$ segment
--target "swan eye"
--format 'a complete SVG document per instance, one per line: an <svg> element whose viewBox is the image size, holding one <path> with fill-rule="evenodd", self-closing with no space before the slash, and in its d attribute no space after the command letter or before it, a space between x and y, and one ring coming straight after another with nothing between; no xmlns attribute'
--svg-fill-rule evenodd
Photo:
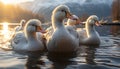
<svg viewBox="0 0 120 69"><path fill-rule="evenodd" d="M60 10L63 12L65 12L65 10Z"/></svg>
<svg viewBox="0 0 120 69"><path fill-rule="evenodd" d="M96 22L97 22L97 20L93 20Z"/></svg>
<svg viewBox="0 0 120 69"><path fill-rule="evenodd" d="M79 19L76 18L74 18L72 19L77 21Z"/></svg>
<svg viewBox="0 0 120 69"><path fill-rule="evenodd" d="M63 10L60 11L64 12L67 16L67 11Z"/></svg>
<svg viewBox="0 0 120 69"><path fill-rule="evenodd" d="M30 26L34 26L36 25L32 25Z"/></svg>

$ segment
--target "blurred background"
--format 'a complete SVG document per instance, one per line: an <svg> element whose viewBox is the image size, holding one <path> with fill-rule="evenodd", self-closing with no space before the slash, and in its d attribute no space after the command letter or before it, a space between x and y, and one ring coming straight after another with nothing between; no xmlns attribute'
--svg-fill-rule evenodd
<svg viewBox="0 0 120 69"><path fill-rule="evenodd" d="M52 10L58 5L61 4L65 4L69 6L72 13L75 14L80 17L82 21L86 20L86 18L90 15L94 14L100 17L100 18L109 19L109 21L112 17L113 16L114 19L117 19L116 16L119 13L115 12L114 13L116 14L110 14L114 11L112 11L112 6L114 5L118 5L113 3L120 3L116 1L120 1L118 0L99 0L101 1L97 0L77 0L71 1L67 0L61 1L63 0L18 0L20 1L16 0L0 0L0 22L6 21L9 22L13 23L14 22L18 22L22 19L29 20L27 19L35 18L39 19L43 22L49 22L50 20Z"/></svg>

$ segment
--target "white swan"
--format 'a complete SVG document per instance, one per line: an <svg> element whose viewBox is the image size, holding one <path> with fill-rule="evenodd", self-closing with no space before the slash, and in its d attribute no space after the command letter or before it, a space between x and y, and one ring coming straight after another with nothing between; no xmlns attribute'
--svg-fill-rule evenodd
<svg viewBox="0 0 120 69"><path fill-rule="evenodd" d="M77 30L79 35L80 41L79 40L80 44L81 45L99 45L100 43L100 37L97 31L95 30L94 25L97 24L95 25L100 25L100 23L98 21L98 17L96 15L92 15L89 17L88 18L85 25L85 31L84 29L80 30L81 29Z"/></svg>
<svg viewBox="0 0 120 69"><path fill-rule="evenodd" d="M23 30L26 23L26 21L25 20L21 20L20 25L20 26L15 27L15 32L22 31Z"/></svg>
<svg viewBox="0 0 120 69"><path fill-rule="evenodd" d="M71 15L75 18L73 19L68 19L67 21L67 25L65 25L66 29L70 32L69 33L75 36L78 41L78 39L79 37L77 31L76 32L77 27L75 25L79 24L80 22L79 18L75 15Z"/></svg>
<svg viewBox="0 0 120 69"><path fill-rule="evenodd" d="M68 19L67 21L67 25L71 25L72 26L80 23L79 17L75 15L71 15L75 18L73 19Z"/></svg>
<svg viewBox="0 0 120 69"><path fill-rule="evenodd" d="M65 24L64 24L67 30L71 32L72 30L70 29L75 29L76 31L77 27L75 25L79 24L80 22L79 18L75 15L71 15L73 16L73 19L68 19L66 23L65 21ZM51 26L46 29L46 33L44 34L46 38L50 38L48 37L51 36L53 34L54 30L52 26Z"/></svg>
<svg viewBox="0 0 120 69"><path fill-rule="evenodd" d="M75 15L71 15L75 18L73 19L68 19L66 23L67 24L66 27L70 26L74 28L76 30L77 29L76 25L80 24L80 19Z"/></svg>
<svg viewBox="0 0 120 69"><path fill-rule="evenodd" d="M71 34L70 33L64 26L63 21L65 18L73 18L71 14L70 15L70 11L68 7L64 5L61 5L57 7L53 10L52 15L52 26L54 30L52 35L48 37L50 38L47 39L47 46L48 52L56 53L60 52L61 53L69 52L73 52L77 50L79 45L79 39L76 39L78 38Z"/></svg>
<svg viewBox="0 0 120 69"><path fill-rule="evenodd" d="M22 51L20 50L25 51L39 51L37 50L42 51L44 50L44 45L41 39L37 38L38 37L36 33L36 32L41 31L40 25L41 27L41 22L39 20L35 19L32 19L28 21L24 29L24 31L17 32L14 37L12 41L11 40L11 44L13 48L13 50L18 51Z"/></svg>

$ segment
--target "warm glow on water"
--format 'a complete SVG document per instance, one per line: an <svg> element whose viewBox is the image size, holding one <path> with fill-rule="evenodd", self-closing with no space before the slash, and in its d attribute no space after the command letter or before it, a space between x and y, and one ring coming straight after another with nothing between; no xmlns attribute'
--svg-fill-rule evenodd
<svg viewBox="0 0 120 69"><path fill-rule="evenodd" d="M3 28L2 33L4 36L4 38L9 38L10 33L9 35L8 23L6 22L3 23Z"/></svg>

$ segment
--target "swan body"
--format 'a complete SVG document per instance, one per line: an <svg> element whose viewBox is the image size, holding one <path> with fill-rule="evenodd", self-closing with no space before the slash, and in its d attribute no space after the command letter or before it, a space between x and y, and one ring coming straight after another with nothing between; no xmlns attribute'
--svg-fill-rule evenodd
<svg viewBox="0 0 120 69"><path fill-rule="evenodd" d="M13 40L11 41L11 44L13 48L13 50L16 50L16 51L38 51L39 50L39 51L43 51L44 50L44 44L42 42L40 38L38 38L38 35L39 35L39 37L40 37L41 34L40 35L39 34L37 35L36 32L40 31L41 29L40 30L41 22L39 20L36 19L32 19L28 21L24 29L24 31L17 32L14 37Z"/></svg>
<svg viewBox="0 0 120 69"><path fill-rule="evenodd" d="M72 16L71 15L68 7L64 5L61 5L57 7L53 10L52 15L52 22L53 32L51 36L49 36L49 38L47 40L47 46L48 52L56 53L60 52L58 53L73 52L77 50L79 45L79 42L74 35L71 34L65 27L63 23L63 20L66 18L72 18Z"/></svg>
<svg viewBox="0 0 120 69"><path fill-rule="evenodd" d="M77 29L75 25L78 24L79 24L79 18L75 15L71 15L75 18L73 19L68 19L66 23L65 21L66 24L64 24L67 30L71 33L73 33L70 31L73 31L77 32L75 31ZM48 37L51 36L53 34L54 30L52 26L51 26L46 29L47 33L45 35L46 38L50 38ZM74 30L73 30L73 29L74 29Z"/></svg>
<svg viewBox="0 0 120 69"><path fill-rule="evenodd" d="M65 26L66 28L70 33L71 34L75 36L77 40L79 38L76 30L78 28L74 25L80 24L78 23L80 22L78 17L75 15L71 15L75 18L73 19L68 19L67 21L67 25Z"/></svg>
<svg viewBox="0 0 120 69"><path fill-rule="evenodd" d="M95 25L100 25L98 21L98 17L96 15L92 15L89 17L88 18L85 25L85 29L80 30L82 29L77 30L79 35L80 40L79 38L80 42L79 40L81 46L82 45L100 45L100 37L97 31L95 30L94 25L97 24Z"/></svg>

